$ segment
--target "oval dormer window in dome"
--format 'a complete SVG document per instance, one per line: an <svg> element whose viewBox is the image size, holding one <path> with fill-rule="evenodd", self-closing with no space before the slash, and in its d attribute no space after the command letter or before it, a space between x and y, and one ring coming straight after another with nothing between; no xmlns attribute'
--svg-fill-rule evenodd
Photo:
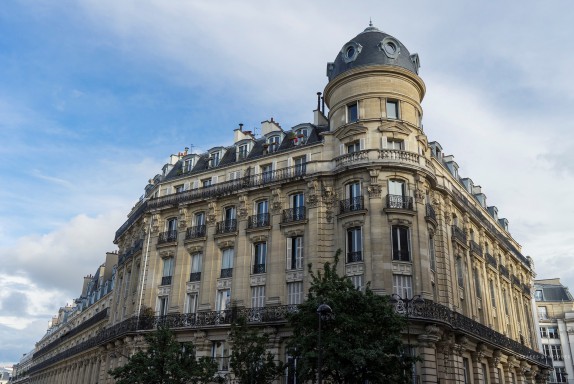
<svg viewBox="0 0 574 384"><path fill-rule="evenodd" d="M347 63L354 61L362 50L362 46L359 44L355 42L349 42L349 43L345 45L341 51L341 54L344 62Z"/></svg>
<svg viewBox="0 0 574 384"><path fill-rule="evenodd" d="M379 44L379 49L383 51L386 55L388 57L392 59L396 59L399 56L400 52L400 46L399 44L394 38L390 37L385 37Z"/></svg>

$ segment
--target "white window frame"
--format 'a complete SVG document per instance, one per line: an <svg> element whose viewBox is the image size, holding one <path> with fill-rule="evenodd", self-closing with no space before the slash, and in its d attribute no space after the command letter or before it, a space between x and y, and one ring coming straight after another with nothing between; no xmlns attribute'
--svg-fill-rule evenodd
<svg viewBox="0 0 574 384"><path fill-rule="evenodd" d="M396 120L400 119L399 105L399 101L397 100L391 99L387 99L386 102L386 113L387 119L391 119Z"/></svg>
<svg viewBox="0 0 574 384"><path fill-rule="evenodd" d="M349 123L353 123L359 121L360 117L359 110L359 103L360 102L356 101L355 102L347 104L346 107L346 122Z"/></svg>
<svg viewBox="0 0 574 384"><path fill-rule="evenodd" d="M413 286L413 280L411 275L393 274L393 292L399 296L404 299L412 298Z"/></svg>
<svg viewBox="0 0 574 384"><path fill-rule="evenodd" d="M412 251L410 235L410 227L402 225L391 225L391 234L392 256L393 261L412 262ZM406 251L408 256L408 260L403 260L403 253L405 244L407 248ZM397 258L396 254L400 255ZM406 239L403 238L406 236Z"/></svg>
<svg viewBox="0 0 574 384"><path fill-rule="evenodd" d="M346 261L347 263L354 262L360 262L364 261L363 258L363 250L362 245L363 247L362 234L362 227L358 226L359 227L355 227L347 228L346 233L346 251L347 249ZM359 252L360 260L354 261L349 261L349 254Z"/></svg>
<svg viewBox="0 0 574 384"><path fill-rule="evenodd" d="M221 289L217 291L216 302L216 311L224 311L230 308L231 306L231 289Z"/></svg>
<svg viewBox="0 0 574 384"><path fill-rule="evenodd" d="M288 305L297 305L303 302L303 281L297 281L295 282L287 282L287 297Z"/></svg>
<svg viewBox="0 0 574 384"><path fill-rule="evenodd" d="M304 241L303 236L295 236L287 238L287 270L295 270L303 268L304 252Z"/></svg>
<svg viewBox="0 0 574 384"><path fill-rule="evenodd" d="M169 304L169 296L165 295L166 296L158 296L157 306L157 310L158 316L165 316L168 314Z"/></svg>
<svg viewBox="0 0 574 384"><path fill-rule="evenodd" d="M186 300L186 305L185 312L188 314L193 314L197 312L199 294L196 292L190 292L192 293L187 293Z"/></svg>
<svg viewBox="0 0 574 384"><path fill-rule="evenodd" d="M265 307L265 288L264 284L259 286L255 286L251 287L251 304L252 308L260 308Z"/></svg>

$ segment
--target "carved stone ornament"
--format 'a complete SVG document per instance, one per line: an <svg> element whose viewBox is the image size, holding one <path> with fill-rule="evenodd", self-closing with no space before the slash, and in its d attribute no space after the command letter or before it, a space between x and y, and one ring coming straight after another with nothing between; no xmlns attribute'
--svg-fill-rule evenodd
<svg viewBox="0 0 574 384"><path fill-rule="evenodd" d="M315 208L318 204L319 200L319 196L315 193L308 195L307 198L306 205L311 208Z"/></svg>
<svg viewBox="0 0 574 384"><path fill-rule="evenodd" d="M158 234L159 232L159 215L155 214L153 214L151 219L152 225L152 233L154 234Z"/></svg>
<svg viewBox="0 0 574 384"><path fill-rule="evenodd" d="M159 253L161 258L163 259L173 257L175 256L175 254L174 250L164 250Z"/></svg>
<svg viewBox="0 0 574 384"><path fill-rule="evenodd" d="M185 230L187 227L187 209L183 208L179 208L178 226L180 230Z"/></svg>
<svg viewBox="0 0 574 384"><path fill-rule="evenodd" d="M379 184L372 184L367 187L367 190L369 194L369 198L373 199L376 198L380 198L382 190L382 186Z"/></svg>
<svg viewBox="0 0 574 384"><path fill-rule="evenodd" d="M193 245L186 247L186 251L187 250L189 254L193 254L203 252L203 245Z"/></svg>
<svg viewBox="0 0 574 384"><path fill-rule="evenodd" d="M371 168L370 170L369 168L370 182L372 184L377 184L378 182L378 178L380 171L380 169L376 168Z"/></svg>
<svg viewBox="0 0 574 384"><path fill-rule="evenodd" d="M416 199L417 203L423 203L425 199L425 196L424 191L418 188L414 190L415 201Z"/></svg>
<svg viewBox="0 0 574 384"><path fill-rule="evenodd" d="M281 191L278 187L277 189L272 190L272 212L275 214L281 213L282 207Z"/></svg>
<svg viewBox="0 0 574 384"><path fill-rule="evenodd" d="M216 203L214 202L209 202L208 205L208 211L206 220L207 224L211 226L215 225L216 219L216 211L215 213L216 207Z"/></svg>
<svg viewBox="0 0 574 384"><path fill-rule="evenodd" d="M239 200L238 219L243 220L247 218L249 210L248 203L248 198L246 194L243 194L239 196Z"/></svg>

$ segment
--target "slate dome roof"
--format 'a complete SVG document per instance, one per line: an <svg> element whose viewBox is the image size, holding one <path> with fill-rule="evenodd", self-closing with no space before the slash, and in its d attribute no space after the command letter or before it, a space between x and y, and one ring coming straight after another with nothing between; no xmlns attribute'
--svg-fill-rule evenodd
<svg viewBox="0 0 574 384"><path fill-rule="evenodd" d="M411 55L405 46L396 38L381 31L370 23L369 27L345 44L337 56L334 62L327 64L327 74L329 81L348 70L358 67L376 65L389 65L401 67L418 75L419 61L417 54Z"/></svg>

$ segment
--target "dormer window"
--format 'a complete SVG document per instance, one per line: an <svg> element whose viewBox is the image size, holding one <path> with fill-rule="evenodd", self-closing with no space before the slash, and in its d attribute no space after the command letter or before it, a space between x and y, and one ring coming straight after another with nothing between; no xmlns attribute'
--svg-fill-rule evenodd
<svg viewBox="0 0 574 384"><path fill-rule="evenodd" d="M209 166L212 167L216 167L219 165L220 159L220 152L218 151L216 152L214 152L210 153L210 162Z"/></svg>
<svg viewBox="0 0 574 384"><path fill-rule="evenodd" d="M183 164L183 172L191 172L191 171L195 164L194 163L194 159L192 158L188 159L186 159Z"/></svg>
<svg viewBox="0 0 574 384"><path fill-rule="evenodd" d="M243 144L238 147L237 158L237 160L242 160L246 158L249 152L249 148L248 144Z"/></svg>
<svg viewBox="0 0 574 384"><path fill-rule="evenodd" d="M358 102L353 102L355 103L349 104L347 106L347 123L357 122L359 118L358 113Z"/></svg>
<svg viewBox="0 0 574 384"><path fill-rule="evenodd" d="M300 145L305 144L308 137L308 129L306 128L301 128L295 131L295 136L293 140L294 144L296 145Z"/></svg>
<svg viewBox="0 0 574 384"><path fill-rule="evenodd" d="M280 140L280 137L277 135L273 136L272 136L267 139L267 145L268 145L267 149L268 153L270 153L274 152L278 149Z"/></svg>

